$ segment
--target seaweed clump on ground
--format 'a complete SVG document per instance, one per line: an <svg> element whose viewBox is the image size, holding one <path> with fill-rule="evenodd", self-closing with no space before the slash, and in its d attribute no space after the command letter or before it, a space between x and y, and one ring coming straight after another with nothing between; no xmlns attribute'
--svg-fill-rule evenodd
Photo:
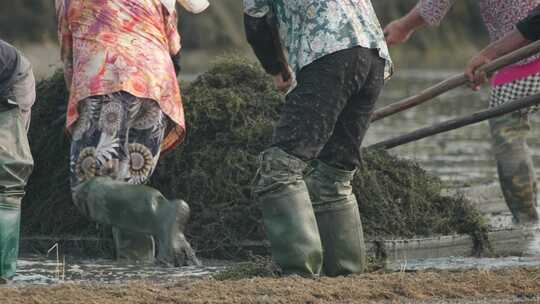
<svg viewBox="0 0 540 304"><path fill-rule="evenodd" d="M207 257L238 258L244 256L246 241L261 241L265 239L259 210L251 198L251 183L256 171L258 154L270 144L273 123L278 119L283 97L273 87L271 79L256 65L240 58L221 58L210 70L199 77L184 90L184 101L188 130L186 141L178 148L164 156L150 183L169 197L186 199L192 209L189 236L200 254ZM382 151L365 151L363 167L358 172L353 186L359 201L365 232L370 239L458 233L472 234L480 252L485 241L486 228L479 213L464 198L441 196L441 180L428 174L413 162L392 156ZM36 160L36 170L30 181L24 207L24 234L29 235L49 235L70 234L103 236L107 230L99 227L80 216L71 202L68 183L68 158L69 144L63 132L63 117L65 110L66 93L62 76L58 74L38 85L39 102L36 106L30 140Z"/></svg>
<svg viewBox="0 0 540 304"><path fill-rule="evenodd" d="M101 235L103 229L82 217L76 208L71 202L71 194L69 184L69 156L70 142L64 131L68 94L62 73L58 70L51 78L40 81L36 87L38 97L32 112L32 119L29 134L29 140L35 164L33 173L29 181L23 203L22 228L23 235L39 236L44 235L54 236L63 235L92 236Z"/></svg>

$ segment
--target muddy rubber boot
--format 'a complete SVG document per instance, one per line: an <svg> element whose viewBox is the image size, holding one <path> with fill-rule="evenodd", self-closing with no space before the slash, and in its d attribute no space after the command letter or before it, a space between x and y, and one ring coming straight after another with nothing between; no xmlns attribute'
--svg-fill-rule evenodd
<svg viewBox="0 0 540 304"><path fill-rule="evenodd" d="M146 264L150 264L155 262L155 243L152 236L136 233L126 230L121 230L113 227L112 232L116 258L118 261L130 263L132 262Z"/></svg>
<svg viewBox="0 0 540 304"><path fill-rule="evenodd" d="M21 114L19 108L13 108L8 110L2 109L2 104L0 101L0 283L5 283L15 274L16 268L16 263L19 247L21 202L24 195L24 188L33 168L33 161L29 146L24 122Z"/></svg>
<svg viewBox="0 0 540 304"><path fill-rule="evenodd" d="M303 169L307 166L303 161L277 148L272 148L263 152L260 157L260 168L254 184L254 196L262 211L264 225L268 239L271 245L272 258L282 270L285 275L319 276L322 265L322 248L317 224L307 189L303 179Z"/></svg>
<svg viewBox="0 0 540 304"><path fill-rule="evenodd" d="M355 171L347 171L332 167L318 160L313 170L304 178L311 197L319 229L324 252L323 273L328 276L337 276L365 272L366 262L366 251L362 226L357 201L353 193L351 184Z"/></svg>
<svg viewBox="0 0 540 304"><path fill-rule="evenodd" d="M75 187L73 195L74 201L84 215L102 224L110 225L116 228L134 233L153 236L157 244L157 260L167 265L179 266L200 264L191 247L185 238L183 231L189 215L189 208L185 202L180 200L168 200L158 191L150 187L142 185L133 185L111 179L107 177L97 177L89 180Z"/></svg>
<svg viewBox="0 0 540 304"><path fill-rule="evenodd" d="M21 212L20 207L20 199L16 198L1 196L0 194L0 281L6 282L15 275L16 269L16 264L19 250L20 228L20 216Z"/></svg>

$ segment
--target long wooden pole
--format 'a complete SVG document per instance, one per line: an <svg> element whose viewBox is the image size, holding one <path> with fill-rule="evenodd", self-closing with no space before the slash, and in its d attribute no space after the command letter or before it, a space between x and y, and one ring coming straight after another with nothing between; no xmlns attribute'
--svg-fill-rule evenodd
<svg viewBox="0 0 540 304"><path fill-rule="evenodd" d="M449 131L473 124L495 117L510 113L517 110L540 104L540 94L536 94L520 100L511 102L494 108L474 113L474 114L460 118L450 120L428 127L419 129L410 133L377 143L368 147L374 149L389 149L428 137L437 134Z"/></svg>
<svg viewBox="0 0 540 304"><path fill-rule="evenodd" d="M373 122L424 103L444 93L468 83L469 81L465 74L460 74L447 79L433 86L426 89L418 94L394 103L377 110L373 113L371 120ZM540 40L513 52L508 54L481 67L480 71L485 72L488 76L505 67L518 62L535 54L540 53Z"/></svg>

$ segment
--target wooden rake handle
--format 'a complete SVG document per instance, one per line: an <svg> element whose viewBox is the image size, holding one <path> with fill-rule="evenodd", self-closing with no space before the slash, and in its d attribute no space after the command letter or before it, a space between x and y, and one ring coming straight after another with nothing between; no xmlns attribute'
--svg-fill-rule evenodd
<svg viewBox="0 0 540 304"><path fill-rule="evenodd" d="M497 107L482 111L460 118L450 120L424 128L387 140L378 143L370 146L367 148L378 149L389 149L412 142L434 135L478 123L482 121L510 113L522 109L540 104L540 94L536 94L523 99L507 103Z"/></svg>

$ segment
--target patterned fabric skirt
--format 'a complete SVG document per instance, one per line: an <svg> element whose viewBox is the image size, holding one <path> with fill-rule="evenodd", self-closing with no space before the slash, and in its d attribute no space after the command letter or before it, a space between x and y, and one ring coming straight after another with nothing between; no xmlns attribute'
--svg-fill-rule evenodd
<svg viewBox="0 0 540 304"><path fill-rule="evenodd" d="M540 93L540 73L518 80L502 85L493 87L491 92L490 103L490 108L499 106L509 102L516 101L535 94ZM522 110L524 113L528 113L533 112L538 110L538 106L537 106Z"/></svg>
<svg viewBox="0 0 540 304"><path fill-rule="evenodd" d="M157 102L149 99L139 98L125 92L118 92L112 94L87 98L79 103L80 116L73 128L70 161L71 182L72 188L90 178L97 176L106 176L133 184L143 184L148 180L155 168L161 152L161 146L167 125L167 118L161 110Z"/></svg>

